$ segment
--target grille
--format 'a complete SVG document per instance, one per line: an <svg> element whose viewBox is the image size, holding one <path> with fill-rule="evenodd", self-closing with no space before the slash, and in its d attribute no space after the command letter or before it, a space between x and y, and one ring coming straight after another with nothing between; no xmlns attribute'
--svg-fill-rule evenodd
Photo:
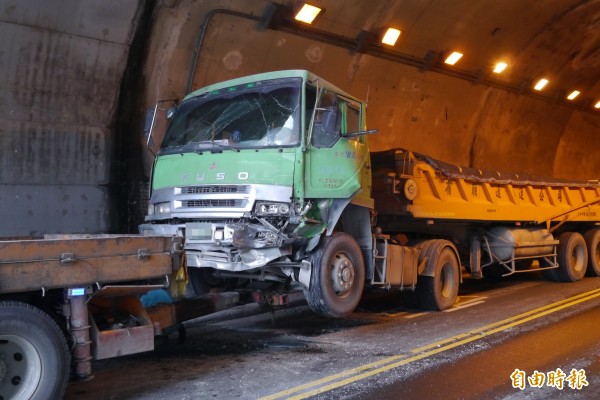
<svg viewBox="0 0 600 400"><path fill-rule="evenodd" d="M239 199L207 199L203 200L191 200L183 201L183 207L190 208L208 208L212 207L225 208L241 208L245 206L247 200Z"/></svg>
<svg viewBox="0 0 600 400"><path fill-rule="evenodd" d="M226 193L248 193L248 185L215 185L213 186L198 186L184 187L180 190L182 194L203 194Z"/></svg>

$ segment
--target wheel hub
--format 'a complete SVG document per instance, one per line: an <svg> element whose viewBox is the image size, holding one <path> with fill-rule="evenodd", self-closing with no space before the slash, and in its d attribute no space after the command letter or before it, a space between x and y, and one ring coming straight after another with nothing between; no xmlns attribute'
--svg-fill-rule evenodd
<svg viewBox="0 0 600 400"><path fill-rule="evenodd" d="M22 336L12 335L0 335L0 398L6 399L15 398L30 398L36 389L41 378L42 368L40 356L37 351L29 341Z"/></svg>
<svg viewBox="0 0 600 400"><path fill-rule="evenodd" d="M344 254L338 254L334 259L332 265L332 282L334 291L339 295L343 295L350 291L354 284L355 273L353 264Z"/></svg>
<svg viewBox="0 0 600 400"><path fill-rule="evenodd" d="M584 251L582 247L575 246L573 249L571 256L571 262L574 271L580 271L586 267L583 265Z"/></svg>

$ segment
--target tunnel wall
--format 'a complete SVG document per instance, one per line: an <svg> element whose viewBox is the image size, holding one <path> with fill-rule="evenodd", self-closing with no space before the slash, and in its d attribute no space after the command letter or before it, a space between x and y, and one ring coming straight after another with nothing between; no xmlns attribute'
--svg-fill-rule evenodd
<svg viewBox="0 0 600 400"><path fill-rule="evenodd" d="M198 58L193 88L244 75L279 69L308 69L359 97L369 101L368 124L370 128L379 128L380 134L370 137L372 150L402 147L424 153L446 161L484 169L586 180L600 178L600 160L596 151L600 117L536 98L509 92L373 57L279 31L259 29L257 21L218 13L210 19ZM228 1L198 2L182 0L159 8L145 74L152 85L146 101L149 105L157 98L182 97L195 42L207 15L211 10L223 8L260 16L267 3L259 0L241 2ZM574 28L569 22L578 21L587 9L579 7L534 38L521 53L522 59L529 61L528 69L535 70L535 55L541 52L550 60L557 49L552 46L553 41L564 42L565 30L569 31L570 40L594 39L589 27ZM363 24L362 29L384 24L389 6L382 3ZM327 26L336 33L351 37L358 32L347 25L354 23L360 27L360 22L350 20L346 26ZM572 68L582 61L574 57ZM339 11L328 9L327 13Z"/></svg>
<svg viewBox="0 0 600 400"><path fill-rule="evenodd" d="M0 237L40 236L46 233L95 233L111 231L111 170L113 166L114 140L113 125L121 81L132 37L136 27L140 5L138 1L113 1L75 0L58 2L41 0L18 1L0 0L0 11L0 102Z"/></svg>
<svg viewBox="0 0 600 400"><path fill-rule="evenodd" d="M66 0L61 2L40 0L0 0L0 167L0 237L37 236L47 233L93 233L113 231L125 220L132 228L141 221L131 208L144 209L144 181L149 176L153 155L143 149L138 131L146 109L162 99L183 98L199 32L212 10L223 9L261 17L269 2L265 0L127 0ZM486 169L577 179L599 179L600 161L598 154L599 115L388 61L279 31L261 29L256 21L217 12L207 23L204 39L199 50L192 88L243 75L281 69L308 69L359 97L369 101L368 125L381 131L370 138L373 151L402 146L446 161ZM583 84L594 78L590 92L600 90L597 74L598 0L583 2L559 0L566 10L521 48L515 49L531 77L543 61L580 77ZM409 8L407 15L414 19L420 14L418 2L369 2L369 15L359 11L367 3L351 0L343 2L326 1L327 11L320 27L342 36L355 37L358 31L386 25L400 6ZM459 37L464 27L457 23L448 28L440 27L440 36ZM427 49L410 42L410 30L403 50L421 57ZM582 44L566 61L560 58L571 43ZM536 14L531 23L549 20L550 9ZM488 38L476 43L483 52L496 39ZM508 33L512 41L519 39L523 25ZM116 195L121 186L131 188L132 194ZM161 131L156 132L155 143L160 143ZM426 24L442 24L434 19Z"/></svg>

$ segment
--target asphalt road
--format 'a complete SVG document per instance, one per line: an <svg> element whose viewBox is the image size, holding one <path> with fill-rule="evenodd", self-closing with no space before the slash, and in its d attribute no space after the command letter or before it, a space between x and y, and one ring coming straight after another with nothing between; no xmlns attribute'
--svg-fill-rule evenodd
<svg viewBox="0 0 600 400"><path fill-rule="evenodd" d="M580 282L565 284L544 281L538 274L524 274L495 284L467 280L463 285L457 306L445 312L422 312L404 307L397 293L377 292L368 294L355 313L346 319L331 320L315 316L304 306L255 315L252 305L225 313L225 321L214 317L194 321L188 329L186 342L178 345L176 336L152 352L93 363L95 380L70 383L66 399L300 399L304 398L325 399L470 399L489 398L497 399L600 398L600 278L586 278Z"/></svg>

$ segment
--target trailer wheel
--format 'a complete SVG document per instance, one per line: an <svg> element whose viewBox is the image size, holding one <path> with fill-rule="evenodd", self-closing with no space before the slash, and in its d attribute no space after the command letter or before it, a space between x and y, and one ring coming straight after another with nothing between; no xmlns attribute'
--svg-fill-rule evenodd
<svg viewBox="0 0 600 400"><path fill-rule="evenodd" d="M445 246L444 241L437 241L426 249L424 256L427 257L425 270L429 270L434 271L434 277L419 275L416 290L419 305L423 308L429 310L437 310L441 311L450 308L455 302L458 294L459 284L459 269L458 262L454 253L450 247Z"/></svg>
<svg viewBox="0 0 600 400"><path fill-rule="evenodd" d="M63 397L69 377L70 356L65 337L58 325L49 315L37 308L21 302L3 301L0 305L0 399L57 399Z"/></svg>
<svg viewBox="0 0 600 400"><path fill-rule="evenodd" d="M353 312L358 304L363 293L365 277L364 262L360 247L351 235L344 233L338 233L324 239L313 254L311 259L313 270L311 276L309 289L304 293L309 306L315 313L330 317L343 317Z"/></svg>
<svg viewBox="0 0 600 400"><path fill-rule="evenodd" d="M588 260L587 249L585 240L582 235L576 232L564 232L559 237L559 242L557 250L559 268L555 270L555 274L558 280L565 282L573 282L582 279L586 271Z"/></svg>
<svg viewBox="0 0 600 400"><path fill-rule="evenodd" d="M587 246L588 258L588 263L586 273L587 276L600 276L600 229L595 228L585 232L584 237Z"/></svg>

